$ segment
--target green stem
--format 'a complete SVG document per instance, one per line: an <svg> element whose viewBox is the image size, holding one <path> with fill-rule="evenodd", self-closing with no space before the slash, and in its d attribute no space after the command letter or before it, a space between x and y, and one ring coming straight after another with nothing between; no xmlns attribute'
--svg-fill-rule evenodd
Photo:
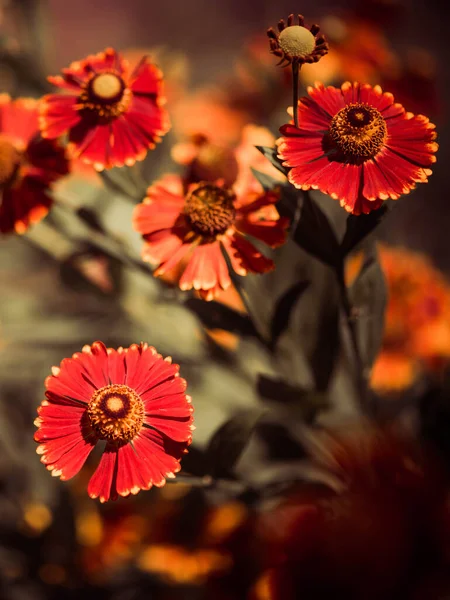
<svg viewBox="0 0 450 600"><path fill-rule="evenodd" d="M344 279L343 265L337 270L337 276L340 290L341 304L346 317L346 321L349 333L355 364L355 385L363 412L367 412L368 406L368 387L366 375L366 369L361 355L361 351L358 339L357 322L353 313L353 309L348 294L348 290Z"/></svg>

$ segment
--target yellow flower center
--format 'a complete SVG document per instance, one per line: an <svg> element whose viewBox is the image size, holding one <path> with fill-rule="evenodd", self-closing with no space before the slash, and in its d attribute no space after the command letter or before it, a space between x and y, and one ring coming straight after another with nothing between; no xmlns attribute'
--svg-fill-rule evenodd
<svg viewBox="0 0 450 600"><path fill-rule="evenodd" d="M134 390L125 385L112 384L99 389L93 395L90 400L87 411L90 423L98 438L118 445L122 445L132 440L140 430L144 422L145 408L142 399Z"/></svg>
<svg viewBox="0 0 450 600"><path fill-rule="evenodd" d="M111 73L101 73L103 74L96 75L91 82L91 92L97 99L110 101L121 95L124 87L121 78L115 74Z"/></svg>
<svg viewBox="0 0 450 600"><path fill-rule="evenodd" d="M119 74L110 72L96 74L84 84L79 99L78 110L91 110L96 112L98 116L106 120L110 120L119 116L128 109L132 94L122 78Z"/></svg>
<svg viewBox="0 0 450 600"><path fill-rule="evenodd" d="M286 27L280 34L278 41L280 47L287 56L294 57L303 58L311 54L315 50L316 42L314 35L307 29L301 26L294 25Z"/></svg>
<svg viewBox="0 0 450 600"><path fill-rule="evenodd" d="M231 190L214 185L209 183L201 182L189 192L185 200L184 211L188 221L194 231L207 238L213 238L226 232L228 228L232 225L235 219L236 212L234 206L235 195Z"/></svg>
<svg viewBox="0 0 450 600"><path fill-rule="evenodd" d="M383 146L385 142L387 133L386 121L378 110L364 103L353 103L346 106L337 113L332 119L329 132L331 140L338 149L347 157L353 159L361 159L366 160L375 157Z"/></svg>
<svg viewBox="0 0 450 600"><path fill-rule="evenodd" d="M21 154L19 151L7 136L0 134L0 189L13 181L21 162Z"/></svg>

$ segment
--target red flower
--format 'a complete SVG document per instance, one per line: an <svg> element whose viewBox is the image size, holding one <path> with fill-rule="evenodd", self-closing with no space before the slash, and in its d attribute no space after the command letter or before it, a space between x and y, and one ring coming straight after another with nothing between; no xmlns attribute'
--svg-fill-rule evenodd
<svg viewBox="0 0 450 600"><path fill-rule="evenodd" d="M400 104L394 102L392 94L382 92L380 87L346 82L338 89L317 84L315 88L308 88L309 97L300 99L298 109L299 129L292 124L284 125L280 130L283 136L277 141L279 156L285 166L291 167L288 177L294 186L301 189L317 189L340 200L341 206L353 214L368 213L380 207L384 199L396 199L412 190L417 182L426 182L431 172L430 167L436 160L434 154L437 149L435 127L427 117L406 112Z"/></svg>
<svg viewBox="0 0 450 600"><path fill-rule="evenodd" d="M162 107L165 101L162 95L162 73L144 57L131 73L128 64L115 50L108 48L102 53L89 56L84 60L72 63L69 68L63 70L63 76L49 77L51 83L69 92L65 95L51 94L42 98L40 124L43 137L56 138L68 132L70 142L68 146L71 155L93 165L98 170L116 166L131 165L144 158L149 148L153 148L170 127L167 111Z"/></svg>
<svg viewBox="0 0 450 600"><path fill-rule="evenodd" d="M30 98L21 98L13 102L7 94L1 94L0 99L0 188L2 195L0 206L0 232L5 233L15 231L23 234L30 225L42 219L47 213L53 201L48 193L52 183L60 177L68 173L68 165L63 148L55 142L42 139L39 134L38 123L38 102Z"/></svg>
<svg viewBox="0 0 450 600"><path fill-rule="evenodd" d="M182 290L197 289L205 300L211 300L222 290L227 289L231 283L227 265L222 250L226 252L232 267L237 274L262 273L274 268L273 261L267 258L246 238L247 233L274 248L285 241L288 220L280 217L274 205L278 198L277 192L253 192L237 196L231 189L218 184L202 182L190 186L187 194L184 193L182 179L175 175L167 175L148 189L144 202L135 208L133 223L135 230L144 235L145 243L142 253L143 259L159 265L154 275L160 275L171 269L184 259L190 258L178 284Z"/></svg>
<svg viewBox="0 0 450 600"><path fill-rule="evenodd" d="M90 346L85 346L82 352L63 360L59 368L53 367L53 374L46 379L46 398L38 409L39 416L35 422L38 429L34 439L40 443L36 451L52 474L66 481L78 473L98 441L103 440L107 442L100 463L89 483L88 492L92 498L100 497L101 502L137 493L142 489L164 485L166 478L172 478L180 469L180 460L191 441L193 429L191 399L185 394L186 382L178 376L178 365L171 364L171 358L164 359L148 344L133 345L128 348L108 349L99 341Z"/></svg>

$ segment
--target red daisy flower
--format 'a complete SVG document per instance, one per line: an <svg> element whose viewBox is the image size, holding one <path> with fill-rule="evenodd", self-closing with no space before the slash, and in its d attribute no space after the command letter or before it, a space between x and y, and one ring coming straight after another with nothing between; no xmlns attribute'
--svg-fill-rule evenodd
<svg viewBox="0 0 450 600"><path fill-rule="evenodd" d="M0 99L0 188L1 192L0 213L0 232L7 233L14 231L23 234L30 225L39 221L46 215L52 203L52 199L49 194L51 183L69 172L68 163L63 148L53 141L42 139L39 134L38 121L38 102L30 98L21 98L13 102L7 94L1 94Z"/></svg>
<svg viewBox="0 0 450 600"><path fill-rule="evenodd" d="M98 170L116 166L131 165L144 158L149 148L153 148L170 127L168 113L163 107L165 100L162 94L162 74L145 56L131 73L128 64L115 50L108 48L102 53L89 56L84 60L72 63L69 68L63 70L63 76L49 77L50 82L68 92L68 94L51 94L42 98L40 124L43 137L56 138L68 132L71 156L93 165Z"/></svg>
<svg viewBox="0 0 450 600"><path fill-rule="evenodd" d="M191 399L185 393L186 381L178 376L179 365L171 364L171 358L165 359L147 344L133 345L128 348L108 349L99 341L90 346L85 346L81 353L75 353L72 358L64 359L59 368L53 367L51 376L46 379L46 398L38 409L39 416L34 423L38 428L34 438L39 444L37 452L52 475L67 481L78 473L98 441L104 440L106 444L100 463L88 484L88 493L93 498L99 497L101 502L137 493L142 489L148 490L153 485L162 486L180 470L180 460L191 442L193 426Z"/></svg>
<svg viewBox="0 0 450 600"><path fill-rule="evenodd" d="M236 195L233 190L217 183L201 182L190 186L186 195L181 177L174 175L167 175L148 189L147 196L142 203L135 208L133 223L135 230L142 234L145 240L142 256L144 260L159 265L154 274L158 276L170 270L186 258L188 263L178 283L182 290L196 289L205 300L211 300L222 290L227 289L231 283L227 264L222 251L226 252L232 267L237 274L263 273L274 268L273 261L266 257L247 239L246 234L256 238L275 248L285 242L288 219L280 218L274 205L278 198L278 192L251 192Z"/></svg>
<svg viewBox="0 0 450 600"><path fill-rule="evenodd" d="M345 82L339 90L332 86L326 87L319 83L313 88L308 88L309 97L301 98L298 108L299 129L292 124L284 125L280 130L283 136L277 141L279 158L283 160L284 165L291 168L288 175L290 182L296 187L304 190L317 189L340 200L341 206L353 214L368 213L380 207L384 199L396 199L414 189L416 183L425 182L431 173L430 167L436 160L434 154L437 149L435 127L427 117L406 112L390 93L383 93L381 87Z"/></svg>

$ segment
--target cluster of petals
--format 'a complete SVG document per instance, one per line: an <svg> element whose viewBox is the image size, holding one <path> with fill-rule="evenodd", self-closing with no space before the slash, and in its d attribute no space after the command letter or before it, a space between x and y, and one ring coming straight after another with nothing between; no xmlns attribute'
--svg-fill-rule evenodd
<svg viewBox="0 0 450 600"><path fill-rule="evenodd" d="M267 568L255 587L251 600L293 600L297 598L364 598L370 600L381 598L398 598L398 590L404 590L407 581L414 591L422 578L436 569L437 558L446 561L446 540L449 524L449 512L445 478L434 456L427 455L419 444L391 430L382 429L368 424L360 424L341 431L323 431L318 435L314 433L306 444L311 446L313 463L328 485L300 486L294 488L274 507L262 513L258 527ZM434 556L436 561L418 560L418 556Z"/></svg>
<svg viewBox="0 0 450 600"><path fill-rule="evenodd" d="M288 179L296 187L304 190L317 189L338 200L347 211L354 214L368 213L380 207L384 199L396 199L414 189L416 184L426 182L431 172L430 166L436 161L435 153L437 149L435 127L427 117L406 112L402 105L395 102L392 94L383 92L379 86L346 82L339 89L331 86L326 87L319 83L307 89L309 96L302 98L298 105L298 128L292 123L284 125L280 130L282 135L277 141L279 157L289 169Z"/></svg>
<svg viewBox="0 0 450 600"><path fill-rule="evenodd" d="M53 139L68 134L68 149L71 157L78 158L100 170L117 166L132 165L138 160L142 160L168 130L170 126L168 115L164 105L162 74L145 56L132 72L128 64L115 50L108 48L103 52L73 63L62 71L62 76L49 77L50 82L63 90L65 94L48 94L41 99L40 126L44 137Z"/></svg>
<svg viewBox="0 0 450 600"><path fill-rule="evenodd" d="M102 502L146 490L151 487L164 485L167 478L173 478L180 469L180 460L191 442L193 426L191 399L185 394L186 382L178 376L179 367L171 362L170 358L163 359L154 348L144 344L115 349L107 348L100 342L96 342L61 362L60 367L53 367L51 376L46 379L46 399L41 403L35 423L38 428L34 438L39 444L37 452L52 475L67 481L77 474L98 442L102 440L106 442L100 462L88 485L88 494Z"/></svg>
<svg viewBox="0 0 450 600"><path fill-rule="evenodd" d="M410 386L423 371L430 373L438 371L450 361L450 286L444 277L431 263L426 257L409 250L381 245L379 249L380 262L385 275L388 292L388 302L386 310L382 349L374 365L371 376L371 386L381 393L399 391Z"/></svg>
<svg viewBox="0 0 450 600"><path fill-rule="evenodd" d="M2 194L2 200L0 204L0 233L24 233L30 225L39 221L46 215L52 203L51 192L52 184L61 177L69 172L69 167L64 150L56 141L43 139L39 134L38 119L38 101L30 98L21 98L14 100L3 93L0 97L0 187Z"/></svg>
<svg viewBox="0 0 450 600"><path fill-rule="evenodd" d="M204 183L192 184L186 192L182 178L175 175L167 175L149 188L143 202L134 209L133 224L136 231L142 234L145 241L142 254L144 260L157 265L155 276L162 275L185 260L186 267L179 281L179 287L183 290L196 289L205 300L212 300L220 291L225 290L231 285L229 270L224 256L225 252L233 270L241 276L251 273L264 273L274 268L273 261L262 254L246 236L251 236L274 248L285 242L288 220L279 216L275 204L279 198L277 191L237 193L221 185ZM220 233L205 235L193 226L186 209L188 196L205 185L216 191L235 196L228 228ZM214 210L214 198L210 210Z"/></svg>

